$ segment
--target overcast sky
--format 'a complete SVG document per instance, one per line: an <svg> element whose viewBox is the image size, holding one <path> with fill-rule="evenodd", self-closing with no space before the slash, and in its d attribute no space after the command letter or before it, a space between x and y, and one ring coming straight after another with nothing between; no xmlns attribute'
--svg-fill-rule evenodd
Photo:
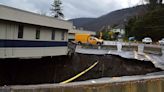
<svg viewBox="0 0 164 92"><path fill-rule="evenodd" d="M109 13L109 12L123 8L131 7L139 4L142 3L142 0L60 0L64 3L62 4L63 10L63 12L65 16L66 19L76 18L83 17L98 17L105 14ZM54 0L0 0L0 4L1 4L13 7L18 8L29 11L37 13L47 13L45 14L50 15L50 11L51 5L53 1Z"/></svg>

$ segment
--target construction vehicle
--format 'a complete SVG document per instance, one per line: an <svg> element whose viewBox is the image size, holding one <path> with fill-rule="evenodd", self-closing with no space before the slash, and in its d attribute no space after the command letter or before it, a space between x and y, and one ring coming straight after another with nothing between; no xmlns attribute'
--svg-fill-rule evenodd
<svg viewBox="0 0 164 92"><path fill-rule="evenodd" d="M89 34L75 34L75 42L79 44L88 44L97 45L95 44L99 45L103 44L103 40L101 39L95 38L97 37L92 36Z"/></svg>

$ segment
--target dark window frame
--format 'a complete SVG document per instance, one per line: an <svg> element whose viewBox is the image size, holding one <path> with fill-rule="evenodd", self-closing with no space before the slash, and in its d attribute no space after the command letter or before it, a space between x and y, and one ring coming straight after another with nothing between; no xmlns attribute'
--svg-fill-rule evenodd
<svg viewBox="0 0 164 92"><path fill-rule="evenodd" d="M65 33L66 32L62 31L61 38L61 40L65 40Z"/></svg>
<svg viewBox="0 0 164 92"><path fill-rule="evenodd" d="M51 40L55 40L55 30L53 30L52 29Z"/></svg>
<svg viewBox="0 0 164 92"><path fill-rule="evenodd" d="M36 27L36 32L35 37L36 39L40 39L40 27L38 27L37 29Z"/></svg>
<svg viewBox="0 0 164 92"><path fill-rule="evenodd" d="M18 26L18 38L23 38L24 30L24 25L20 24Z"/></svg>

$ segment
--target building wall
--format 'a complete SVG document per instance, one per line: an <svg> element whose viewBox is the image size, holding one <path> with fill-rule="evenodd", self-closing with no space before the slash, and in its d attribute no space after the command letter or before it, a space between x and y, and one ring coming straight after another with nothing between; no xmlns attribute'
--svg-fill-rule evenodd
<svg viewBox="0 0 164 92"><path fill-rule="evenodd" d="M17 28L15 24L11 24L10 22L10 24L5 22L6 23L0 22L0 39L15 39L15 35L14 37L15 34L13 33L17 33L14 31L17 31Z"/></svg>
<svg viewBox="0 0 164 92"><path fill-rule="evenodd" d="M20 24L16 23L6 23L0 22L0 39L13 39L18 40L16 39L23 40L40 40L47 41L51 41L51 36L53 28L51 28L41 27L40 32L40 39L36 39L36 30L37 26L30 25L24 24L24 33L23 38L18 38L18 25ZM55 41L62 41L64 40L61 40L62 32L64 32L58 29L55 29ZM67 31L64 31L65 37L64 41L68 41L67 40Z"/></svg>
<svg viewBox="0 0 164 92"><path fill-rule="evenodd" d="M8 58L25 57L25 58L32 57L36 57L49 56L66 55L67 53L67 46L66 44L68 39L67 38L68 31L64 30L56 29L45 27L41 27L40 30L40 39L36 39L36 29L38 26L26 24L23 24L24 26L23 38L18 38L18 27L19 23L13 22L4 21L0 21L0 58ZM52 30L55 30L55 40L51 40L52 32ZM62 40L62 34L64 31L64 40ZM16 47L14 47L8 46L8 45L12 45ZM7 46L3 46L4 44L8 44ZM7 40L8 40L8 42L4 41ZM38 45L40 47L37 47ZM54 45L56 46L51 46ZM27 43L27 47L26 45ZM36 44L37 46L35 46ZM35 43L36 42L38 43ZM44 43L46 44L43 44Z"/></svg>
<svg viewBox="0 0 164 92"><path fill-rule="evenodd" d="M47 41L51 40L51 36L50 36L52 32L47 28L41 28L40 33L40 40L44 40Z"/></svg>

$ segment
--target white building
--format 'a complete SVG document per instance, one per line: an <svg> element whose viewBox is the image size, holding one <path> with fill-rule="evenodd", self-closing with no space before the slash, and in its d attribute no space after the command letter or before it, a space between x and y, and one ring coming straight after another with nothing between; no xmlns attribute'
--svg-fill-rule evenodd
<svg viewBox="0 0 164 92"><path fill-rule="evenodd" d="M125 33L125 30L123 29L115 28L111 30L112 32L117 33L117 32L122 35L126 34Z"/></svg>
<svg viewBox="0 0 164 92"><path fill-rule="evenodd" d="M44 16L37 14L17 9L6 6L0 5L0 58L34 58L47 56L51 56L66 55L67 53L68 32L72 27L72 23L62 20L57 19L50 17Z"/></svg>
<svg viewBox="0 0 164 92"><path fill-rule="evenodd" d="M121 35L125 35L125 30L124 25L119 25L115 27L110 30L115 33L117 32Z"/></svg>

